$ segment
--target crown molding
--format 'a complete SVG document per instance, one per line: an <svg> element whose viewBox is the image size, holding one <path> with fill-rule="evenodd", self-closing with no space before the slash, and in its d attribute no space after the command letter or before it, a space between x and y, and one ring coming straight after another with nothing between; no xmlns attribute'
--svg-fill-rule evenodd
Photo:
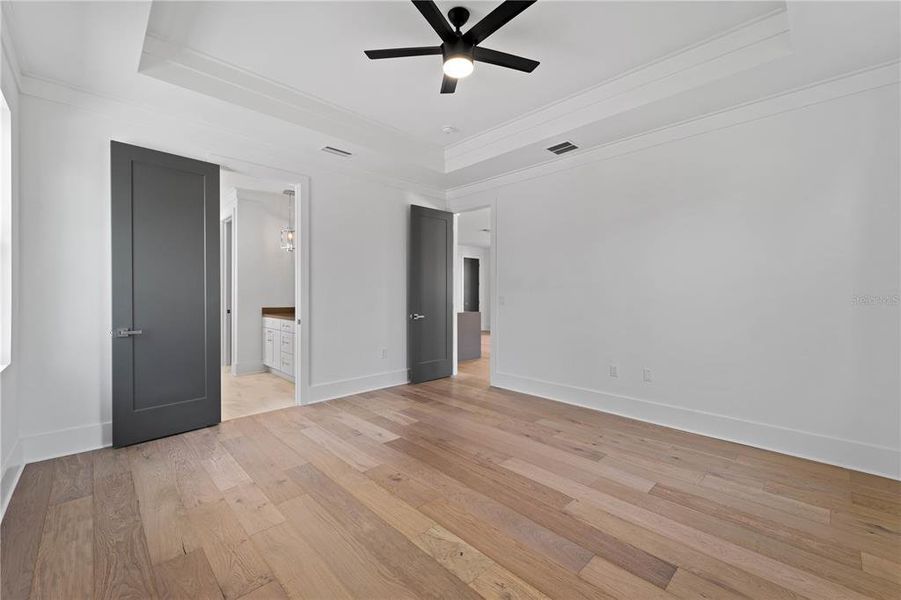
<svg viewBox="0 0 901 600"><path fill-rule="evenodd" d="M13 33L15 18L12 7L12 3L8 2L0 2L0 45L2 45L3 57L10 68L17 91L21 93L22 87L22 64Z"/></svg>
<svg viewBox="0 0 901 600"><path fill-rule="evenodd" d="M889 62L844 74L839 76L734 106L597 146L571 156L556 159L447 190L448 208L452 210L469 206L472 202L471 196L494 190L501 187L625 155L651 147L677 141L783 113L879 88L898 84L901 80L901 61L895 60Z"/></svg>
<svg viewBox="0 0 901 600"><path fill-rule="evenodd" d="M669 97L790 54L790 29L787 11L784 7L698 43L646 64L609 80L449 146L445 150L445 172L449 173L576 129Z"/></svg>
<svg viewBox="0 0 901 600"><path fill-rule="evenodd" d="M213 132L242 140L248 151L247 156L237 157L211 149L198 158L209 160L213 157L231 160L237 170L243 165L255 165L260 168L270 168L297 175L301 174L287 165L298 164L308 165L316 173L331 173L346 177L351 177L438 199L443 203L445 196L444 189L425 183L381 173L377 170L354 161L339 162L323 158L318 151L306 151L281 143L261 142L254 130L244 131L192 116L164 111L132 99L81 88L62 82L27 74L21 74L21 94L68 106L107 118L119 120L136 125L144 125L151 119L167 122L182 128L201 127Z"/></svg>
<svg viewBox="0 0 901 600"><path fill-rule="evenodd" d="M148 32L145 37L139 69L142 74L333 136L343 141L342 145L358 152L364 148L389 155L399 159L440 173L444 173L444 155L441 147L423 142L399 130L209 55Z"/></svg>

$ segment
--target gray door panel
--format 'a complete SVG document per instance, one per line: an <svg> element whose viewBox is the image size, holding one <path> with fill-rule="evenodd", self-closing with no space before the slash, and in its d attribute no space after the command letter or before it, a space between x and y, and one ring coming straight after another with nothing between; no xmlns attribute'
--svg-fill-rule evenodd
<svg viewBox="0 0 901 600"><path fill-rule="evenodd" d="M120 143L111 142L113 329L141 330L141 334L113 338L113 445L119 447L218 423L220 419L219 188L219 166Z"/></svg>
<svg viewBox="0 0 901 600"><path fill-rule="evenodd" d="M453 213L412 205L410 251L408 351L412 382L416 383L449 376L452 372L453 332L452 310L453 294Z"/></svg>
<svg viewBox="0 0 901 600"><path fill-rule="evenodd" d="M479 277L480 261L476 258L464 258L463 278L464 290L464 306L463 310L467 312L480 312L479 297Z"/></svg>

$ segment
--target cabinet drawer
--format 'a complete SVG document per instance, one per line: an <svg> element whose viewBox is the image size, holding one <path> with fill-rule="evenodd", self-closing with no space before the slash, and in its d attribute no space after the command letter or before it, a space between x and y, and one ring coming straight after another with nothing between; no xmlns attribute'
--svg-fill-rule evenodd
<svg viewBox="0 0 901 600"><path fill-rule="evenodd" d="M279 370L283 372L288 374L293 375L294 363L293 354L284 354L284 353L280 355L280 361Z"/></svg>
<svg viewBox="0 0 901 600"><path fill-rule="evenodd" d="M290 320L286 320L282 319L283 320L279 320L279 324L280 330L284 333L289 333L294 334L294 322Z"/></svg>
<svg viewBox="0 0 901 600"><path fill-rule="evenodd" d="M281 336L282 340L281 342L282 352L286 352L289 354L294 354L294 334L288 333L283 333Z"/></svg>
<svg viewBox="0 0 901 600"><path fill-rule="evenodd" d="M280 330L280 324L284 320L270 317L263 317L263 327L269 329Z"/></svg>

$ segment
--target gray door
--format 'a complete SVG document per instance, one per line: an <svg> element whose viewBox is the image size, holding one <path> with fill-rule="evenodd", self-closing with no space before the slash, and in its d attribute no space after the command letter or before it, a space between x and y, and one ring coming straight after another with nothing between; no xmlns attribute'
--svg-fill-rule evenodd
<svg viewBox="0 0 901 600"><path fill-rule="evenodd" d="M480 261L476 258L464 258L464 282L464 311L469 312L480 312L479 297L479 277Z"/></svg>
<svg viewBox="0 0 901 600"><path fill-rule="evenodd" d="M116 142L111 143L112 294L113 446L120 447L218 423L220 419L220 397L219 166Z"/></svg>
<svg viewBox="0 0 901 600"><path fill-rule="evenodd" d="M408 287L409 293L408 352L412 382L416 383L450 376L452 372L453 332L452 318L453 304L453 213L418 206L411 206L410 266Z"/></svg>

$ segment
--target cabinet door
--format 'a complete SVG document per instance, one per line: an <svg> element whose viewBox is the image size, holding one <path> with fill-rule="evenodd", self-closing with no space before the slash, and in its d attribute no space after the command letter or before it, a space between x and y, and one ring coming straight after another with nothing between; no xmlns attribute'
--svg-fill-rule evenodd
<svg viewBox="0 0 901 600"><path fill-rule="evenodd" d="M264 328L264 353L263 362L265 366L277 368L276 357L277 332L275 330Z"/></svg>

